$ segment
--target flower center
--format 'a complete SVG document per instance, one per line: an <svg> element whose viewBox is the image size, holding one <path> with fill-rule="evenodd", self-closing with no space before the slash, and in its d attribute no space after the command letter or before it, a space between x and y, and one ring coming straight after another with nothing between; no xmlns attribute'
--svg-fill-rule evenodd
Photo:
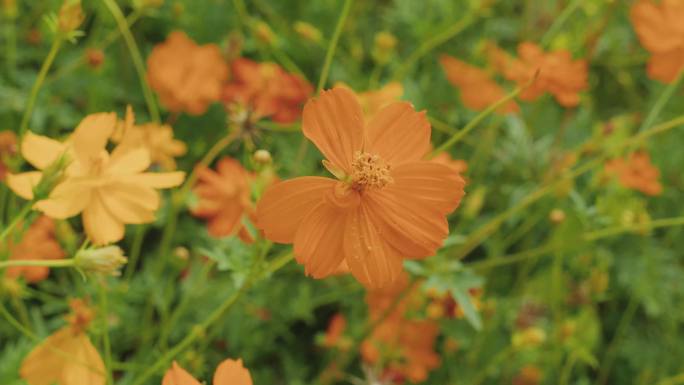
<svg viewBox="0 0 684 385"><path fill-rule="evenodd" d="M357 151L352 162L352 171L350 176L351 188L357 191L362 191L369 188L378 189L385 187L389 183L394 182L390 172L390 165L377 155L363 152Z"/></svg>

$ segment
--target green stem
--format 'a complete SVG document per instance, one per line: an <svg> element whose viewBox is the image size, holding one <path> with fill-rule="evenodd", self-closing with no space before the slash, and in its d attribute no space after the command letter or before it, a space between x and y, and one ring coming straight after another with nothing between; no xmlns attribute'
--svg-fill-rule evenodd
<svg viewBox="0 0 684 385"><path fill-rule="evenodd" d="M345 0L342 10L328 47L325 58L321 74L317 86L316 93L319 93L325 85L327 80L334 55L345 23L354 0Z"/></svg>
<svg viewBox="0 0 684 385"><path fill-rule="evenodd" d="M75 265L73 257L68 259L46 260L26 260L16 259L4 261L0 261L0 269L17 266L28 267L46 267L55 268L72 267Z"/></svg>
<svg viewBox="0 0 684 385"><path fill-rule="evenodd" d="M676 90L678 89L682 82L684 78L684 69L680 70L676 78L673 82L668 85L658 98L649 112L646 118L643 122L639 129L641 131L650 126L654 124L659 115Z"/></svg>
<svg viewBox="0 0 684 385"><path fill-rule="evenodd" d="M130 252L129 257L128 263L126 269L124 279L129 282L137 266L140 255L147 227L148 226L143 224L137 226Z"/></svg>
<svg viewBox="0 0 684 385"><path fill-rule="evenodd" d="M568 4L558 17L556 17L554 22L543 36L540 42L541 46L547 46L550 42L553 37L557 34L565 23L569 18L579 7L582 4L583 0L575 0Z"/></svg>
<svg viewBox="0 0 684 385"><path fill-rule="evenodd" d="M627 306L619 322L612 340L609 345L600 366L600 370L596 384L601 385L606 384L607 379L613 364L619 343L631 322L638 308L638 302L634 296L631 296Z"/></svg>
<svg viewBox="0 0 684 385"><path fill-rule="evenodd" d="M124 39L132 59L135 68L138 75L151 119L156 123L160 122L160 115L151 90L147 82L145 72L145 68L141 53L133 37L126 19L121 10L114 0L102 0L113 16Z"/></svg>
<svg viewBox="0 0 684 385"><path fill-rule="evenodd" d="M627 225L613 227L595 231L586 234L582 237L588 241L592 241L598 239L633 231L646 231L658 228L684 225L684 216L677 217L654 220L644 223L631 224Z"/></svg>
<svg viewBox="0 0 684 385"><path fill-rule="evenodd" d="M105 355L104 359L106 376L108 385L113 384L112 363L112 352L109 334L108 299L104 279L99 284L100 309L104 327L103 336L103 346Z"/></svg>
<svg viewBox="0 0 684 385"><path fill-rule="evenodd" d="M52 43L50 50L41 67L35 82L34 82L20 125L19 132L19 136L22 137L28 128L29 123L37 98L40 89L46 77L49 70L52 65L61 46L65 37L62 33L57 33Z"/></svg>
<svg viewBox="0 0 684 385"><path fill-rule="evenodd" d="M420 59L438 46L455 37L476 20L472 15L468 15L457 23L447 28L443 31L434 35L430 38L424 41L396 70L392 78L398 81L403 81L407 74L416 63Z"/></svg>
<svg viewBox="0 0 684 385"><path fill-rule="evenodd" d="M29 214L32 209L34 201L29 201L23 206L21 210L13 219L2 231L0 234L0 242L6 241L4 240L18 224Z"/></svg>

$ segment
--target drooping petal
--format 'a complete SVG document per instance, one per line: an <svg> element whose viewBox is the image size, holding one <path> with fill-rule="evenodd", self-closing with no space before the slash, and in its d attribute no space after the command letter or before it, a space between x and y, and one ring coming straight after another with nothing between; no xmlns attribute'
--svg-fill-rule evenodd
<svg viewBox="0 0 684 385"><path fill-rule="evenodd" d="M326 192L332 190L337 182L332 179L320 177L301 177L277 183L273 185L266 190L257 204L256 213L256 226L265 232L265 237L272 241L280 243L292 243L298 228L302 220L312 209L315 205L323 200Z"/></svg>
<svg viewBox="0 0 684 385"><path fill-rule="evenodd" d="M393 175L395 182L381 191L368 194L367 205L378 224L385 240L403 253L406 258L421 258L433 255L442 244L449 231L446 214L453 210L464 194L463 189L465 183L462 178L447 166L428 162L403 164Z"/></svg>
<svg viewBox="0 0 684 385"><path fill-rule="evenodd" d="M104 245L118 241L123 238L125 229L124 224L115 217L106 207L100 194L94 194L89 204L83 212L83 224L87 235L95 245Z"/></svg>
<svg viewBox="0 0 684 385"><path fill-rule="evenodd" d="M24 136L21 142L21 151L22 155L26 161L38 169L42 170L50 165L60 157L66 150L67 146L60 142L45 136L37 135L29 131Z"/></svg>
<svg viewBox="0 0 684 385"><path fill-rule="evenodd" d="M294 253L297 261L305 266L305 272L315 278L322 278L334 273L343 261L344 257L343 246L347 215L345 210L326 201L321 201L312 208L306 216L302 218L297 230L294 241Z"/></svg>
<svg viewBox="0 0 684 385"><path fill-rule="evenodd" d="M396 249L386 242L382 233L382 228L378 223L378 218L374 218L372 211L368 209L364 199L355 211L349 214L346 220L343 244L345 259L354 277L367 287L372 288L377 288L385 286L395 281L402 271L402 257Z"/></svg>
<svg viewBox="0 0 684 385"><path fill-rule="evenodd" d="M235 204L227 205L223 205L221 211L215 216L210 219L208 223L208 230L209 234L215 237L228 236L234 235L241 227L241 221L244 213L244 209L237 201Z"/></svg>
<svg viewBox="0 0 684 385"><path fill-rule="evenodd" d="M117 122L116 113L97 113L86 116L79 124L70 138L76 155L79 161L87 165L91 160L97 158L104 149L116 126Z"/></svg>
<svg viewBox="0 0 684 385"><path fill-rule="evenodd" d="M162 380L162 385L201 385L201 383L197 380L179 365L174 361L172 364L171 368L167 370Z"/></svg>
<svg viewBox="0 0 684 385"><path fill-rule="evenodd" d="M323 91L317 99L309 99L304 108L302 126L303 134L316 145L323 155L331 162L338 167L349 173L355 151L361 150L363 142L363 113L360 105L354 94L347 89L340 87L327 91Z"/></svg>
<svg viewBox="0 0 684 385"><path fill-rule="evenodd" d="M67 180L54 188L47 199L39 201L34 205L34 208L43 212L50 217L58 219L65 219L81 213L90 203L92 194L92 190L87 181L73 181Z"/></svg>
<svg viewBox="0 0 684 385"><path fill-rule="evenodd" d="M249 371L244 367L241 359L236 360L226 359L216 369L213 380L213 385L252 385L253 383Z"/></svg>
<svg viewBox="0 0 684 385"><path fill-rule="evenodd" d="M115 184L97 190L97 194L102 200L102 202L109 212L119 221L126 224L139 224L148 223L154 221L154 212L157 207L152 205L158 205L159 199L156 191L148 187L131 185Z"/></svg>
<svg viewBox="0 0 684 385"><path fill-rule="evenodd" d="M139 184L145 186L159 189L162 188L171 188L180 185L185 180L185 172L175 171L177 172L156 173L148 172L132 175L122 176L116 179L122 183Z"/></svg>
<svg viewBox="0 0 684 385"><path fill-rule="evenodd" d="M366 127L366 141L364 145L364 151L378 155L388 163L394 166L402 163L420 160L430 149L430 136L431 128L424 112L416 112L411 104L406 102L395 102L385 107L375 114Z"/></svg>
<svg viewBox="0 0 684 385"><path fill-rule="evenodd" d="M142 147L123 152L124 151L113 153L107 166L109 174L128 174L139 173L147 169L151 163L149 151L145 147Z"/></svg>
<svg viewBox="0 0 684 385"><path fill-rule="evenodd" d="M42 172L38 171L33 171L17 174L7 174L6 178L6 182L9 188L20 197L29 200L33 199L33 188L38 185L42 177Z"/></svg>

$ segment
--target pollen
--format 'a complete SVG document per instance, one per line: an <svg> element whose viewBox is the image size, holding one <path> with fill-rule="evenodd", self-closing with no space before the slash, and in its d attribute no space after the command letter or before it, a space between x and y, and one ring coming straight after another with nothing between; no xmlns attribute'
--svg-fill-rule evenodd
<svg viewBox="0 0 684 385"><path fill-rule="evenodd" d="M352 161L351 188L358 191L362 191L366 189L379 189L384 187L389 183L394 182L390 172L391 167L378 155L357 151L354 155L354 160Z"/></svg>

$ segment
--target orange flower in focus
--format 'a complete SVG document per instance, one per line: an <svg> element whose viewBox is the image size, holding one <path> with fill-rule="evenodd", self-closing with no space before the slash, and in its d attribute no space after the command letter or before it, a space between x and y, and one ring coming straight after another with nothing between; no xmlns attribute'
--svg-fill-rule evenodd
<svg viewBox="0 0 684 385"><path fill-rule="evenodd" d="M447 55L441 55L439 60L446 74L448 80L452 85L460 90L463 104L469 108L478 111L482 111L506 96L504 89L494 82L488 74L481 69L470 65L462 61ZM511 101L497 109L497 112L503 114L519 112L519 107L515 102Z"/></svg>
<svg viewBox="0 0 684 385"><path fill-rule="evenodd" d="M378 320L401 294L405 296L391 313L376 327L374 331L361 345L361 354L364 361L372 365L382 364L385 373L391 374L393 378L405 378L415 383L424 382L427 378L430 370L437 368L440 364L440 357L434 350L435 341L439 334L438 324L428 320L416 320L407 318L405 314L419 306L420 302L419 292L410 287L406 274L402 276L393 286L380 290L369 291L366 297L371 321Z"/></svg>
<svg viewBox="0 0 684 385"><path fill-rule="evenodd" d="M176 170L176 165L175 158L184 155L187 150L186 146L182 141L174 139L173 134L173 128L168 125L161 125L154 123L148 123L140 125L135 125L133 111L130 105L127 107L125 120L120 123L112 138L113 142L118 144L118 151L128 151L140 148L144 148L148 150L150 157L152 163L160 166L165 170Z"/></svg>
<svg viewBox="0 0 684 385"><path fill-rule="evenodd" d="M249 371L243 367L242 359L234 360L226 359L216 368L213 379L213 385L252 385L252 380ZM162 381L162 385L201 385L201 383L174 361L172 366L165 374Z"/></svg>
<svg viewBox="0 0 684 385"><path fill-rule="evenodd" d="M560 104L565 107L573 107L579 105L579 93L588 87L588 77L587 62L583 60L573 61L570 52L563 50L546 53L536 44L529 42L523 42L518 45L518 52L519 58L512 57L496 46L489 46L490 60L494 66L506 79L516 82L519 87L528 86L520 92L519 99L529 101L534 100L547 92L551 93ZM534 78L536 74L537 77L531 85L527 86Z"/></svg>
<svg viewBox="0 0 684 385"><path fill-rule="evenodd" d="M305 80L297 75L288 73L275 63L260 63L244 58L238 58L232 62L231 69L232 78L223 90L223 101L228 105L237 104L247 109L254 115L258 117L268 117L272 120L279 123L292 123L299 119L301 112L301 106L311 94L313 90L312 86Z"/></svg>
<svg viewBox="0 0 684 385"><path fill-rule="evenodd" d="M223 83L228 78L228 68L221 54L220 48L214 44L198 45L182 31L175 31L170 34L165 42L155 46L147 60L147 78L150 85L159 95L162 104L172 112L186 112L193 115L203 114L211 103L219 100Z"/></svg>
<svg viewBox="0 0 684 385"><path fill-rule="evenodd" d="M464 180L447 166L422 159L430 149L430 125L423 112L417 113L409 102L395 102L385 107L365 123L361 107L353 93L345 88L337 87L306 103L303 114L303 134L316 144L326 158L323 164L338 180L321 177L301 177L278 183L267 189L257 205L257 224L271 241L282 243L293 243L296 260L305 266L305 271L316 279L333 274L344 261L356 279L368 287L381 287L394 281L402 271L404 258L423 258L434 255L449 232L446 216L458 206L463 195Z"/></svg>
<svg viewBox="0 0 684 385"><path fill-rule="evenodd" d="M74 300L70 302L73 314L68 319L70 325L63 327L48 337L31 351L21 364L20 375L29 385L75 385L79 384L102 385L106 384L105 373L105 368L102 358L93 345L86 333L86 329L93 317L92 311L80 300Z"/></svg>
<svg viewBox="0 0 684 385"><path fill-rule="evenodd" d="M154 212L159 208L160 198L156 189L178 186L184 179L184 172L156 173L144 172L151 164L149 152L144 148L128 151L115 148L110 155L105 147L116 126L117 122L115 113L97 113L84 118L67 141L63 143L28 132L21 143L21 152L26 160L40 170L45 170L65 154L71 162L64 172L63 180L50 193L48 198L35 203L34 208L53 218L64 219L82 213L83 223L87 235L95 245L102 245L120 240L124 235L124 225L148 223L154 220ZM42 171L33 171L15 175L9 174L6 182L16 194L28 200L33 199L33 189L43 176Z"/></svg>
<svg viewBox="0 0 684 385"><path fill-rule="evenodd" d="M15 244L11 239L8 241L9 255L9 260L38 260L42 259L47 260L64 258L65 253L61 246L55 239L55 228L53 220L44 216L37 218L34 222L24 234L19 242ZM47 278L49 274L49 267L43 266L14 266L8 268L6 273L8 277L15 278L22 276L27 282L32 283L38 282Z"/></svg>
<svg viewBox="0 0 684 385"><path fill-rule="evenodd" d="M198 199L197 205L191 209L192 214L208 221L207 229L210 235L217 237L238 235L243 241L250 243L254 240L243 224L244 218L252 218L254 209L251 200L251 185L254 178L253 174L244 169L238 161L228 157L224 157L217 162L216 171L204 166L198 166L196 172L199 180L193 190Z"/></svg>
<svg viewBox="0 0 684 385"><path fill-rule="evenodd" d="M631 153L626 160L622 158L613 159L605 163L605 172L609 175L617 176L621 185L627 188L640 191L645 194L653 196L661 195L663 188L659 181L660 172L656 167L652 165L649 154L643 151Z"/></svg>
<svg viewBox="0 0 684 385"><path fill-rule="evenodd" d="M680 0L664 0L657 2L649 0L638 0L632 6L630 16L640 42L651 54L647 67L648 76L665 83L670 83L675 80L680 70L684 69L684 3Z"/></svg>
<svg viewBox="0 0 684 385"><path fill-rule="evenodd" d="M12 131L0 131L0 181L4 180L8 172L8 167L7 169L6 163L8 159L16 154L17 150L17 139L16 134Z"/></svg>

